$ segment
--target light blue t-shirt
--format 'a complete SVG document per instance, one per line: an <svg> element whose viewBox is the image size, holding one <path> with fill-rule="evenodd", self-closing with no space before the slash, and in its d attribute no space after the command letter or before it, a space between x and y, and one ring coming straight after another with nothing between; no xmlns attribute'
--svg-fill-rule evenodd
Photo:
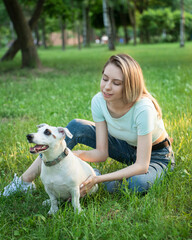
<svg viewBox="0 0 192 240"><path fill-rule="evenodd" d="M126 114L119 118L113 118L110 114L108 110L106 102L103 97L101 91L94 96L92 100L91 105L93 120L96 122L106 121L107 125L108 131L113 137L126 141L129 144L133 146L137 146L137 139L138 135L145 135L152 132L152 142L155 142L161 135L164 130L165 130L163 120L159 117L154 105L149 98L143 98L136 102Z"/></svg>

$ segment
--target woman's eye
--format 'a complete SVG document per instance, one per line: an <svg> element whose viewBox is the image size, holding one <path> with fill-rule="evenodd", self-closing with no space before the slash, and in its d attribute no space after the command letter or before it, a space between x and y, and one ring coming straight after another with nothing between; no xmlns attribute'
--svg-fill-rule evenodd
<svg viewBox="0 0 192 240"><path fill-rule="evenodd" d="M51 135L51 131L48 129L47 128L44 132L45 135Z"/></svg>
<svg viewBox="0 0 192 240"><path fill-rule="evenodd" d="M118 83L114 82L114 85L119 86L122 84L120 83Z"/></svg>
<svg viewBox="0 0 192 240"><path fill-rule="evenodd" d="M108 79L103 78L103 81L108 81Z"/></svg>

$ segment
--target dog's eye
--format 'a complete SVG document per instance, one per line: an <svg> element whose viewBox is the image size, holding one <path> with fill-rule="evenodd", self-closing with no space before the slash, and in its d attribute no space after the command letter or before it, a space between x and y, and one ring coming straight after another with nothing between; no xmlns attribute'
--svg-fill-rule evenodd
<svg viewBox="0 0 192 240"><path fill-rule="evenodd" d="M45 135L51 135L51 131L48 129L47 128L44 132Z"/></svg>

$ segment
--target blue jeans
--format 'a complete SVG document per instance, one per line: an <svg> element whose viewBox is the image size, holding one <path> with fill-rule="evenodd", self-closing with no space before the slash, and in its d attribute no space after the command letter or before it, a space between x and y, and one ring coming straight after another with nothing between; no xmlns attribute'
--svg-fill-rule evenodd
<svg viewBox="0 0 192 240"><path fill-rule="evenodd" d="M150 164L148 170L147 174L136 175L127 179L126 178L128 188L136 192L145 192L153 185L155 181L162 179L168 169L169 162L171 167L173 170L174 162L174 155L171 146L158 150L152 151ZM73 149L78 143L83 144L92 148L96 148L96 138L95 123L85 120L78 119L74 119L66 126L73 135L72 139L66 137L66 142L69 149ZM108 147L109 157L119 162L124 163L128 165L135 163L136 159L136 149L130 145L125 141L117 139L113 137L109 134L108 137ZM104 182L104 186L108 192L112 193L120 190L123 184L123 181L112 181L108 182ZM99 171L95 169L96 175L99 175Z"/></svg>

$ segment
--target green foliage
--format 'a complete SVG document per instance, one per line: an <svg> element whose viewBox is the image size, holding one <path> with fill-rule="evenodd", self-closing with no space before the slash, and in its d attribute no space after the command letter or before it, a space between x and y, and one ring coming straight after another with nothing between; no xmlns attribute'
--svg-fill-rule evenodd
<svg viewBox="0 0 192 240"><path fill-rule="evenodd" d="M148 10L143 12L143 13L140 17L139 27L143 34L144 32L144 40L147 42L156 42L165 41L170 42L177 41L179 40L180 28L180 14L181 14L179 10L177 10L173 12L168 8L164 8L166 9L158 9L156 10L152 9L148 9ZM187 12L185 12L185 28L186 40L190 40L191 39L192 29L192 14Z"/></svg>
<svg viewBox="0 0 192 240"><path fill-rule="evenodd" d="M75 118L81 118L92 120L90 107L91 99L99 90L99 85L102 67L110 55L123 52L131 55L139 62L142 68L148 89L158 101L162 109L165 126L170 136L174 137L173 148L176 159L176 167L174 172L169 172L161 184L157 184L145 195L131 193L127 188L118 194L109 195L101 186L97 195L81 199L81 204L84 211L79 215L74 214L73 209L70 203L61 203L58 214L50 218L47 214L49 207L43 207L42 203L47 197L40 179L36 179L37 190L31 194L24 195L18 194L8 198L0 197L0 239L68 239L96 239L100 240L107 239L134 239L138 240L143 239L158 240L167 239L171 240L180 239L191 239L191 228L192 220L191 215L192 171L191 150L192 138L192 107L191 103L192 87L191 83L192 67L192 43L186 43L185 48L179 48L179 44L166 44L131 46L118 46L116 51L112 53L108 51L106 46L97 46L79 51L70 47L64 52L57 48L45 50L40 48L39 52L44 68L40 70L33 70L19 69L20 63L20 54L11 62L3 62L0 66L0 158L0 191L12 180L14 172L22 174L35 158L29 152L29 145L26 140L26 134L35 131L38 124L44 122L57 126L66 126L69 121ZM91 164L103 173L114 171L125 166L109 158L105 163ZM82 145L77 145L76 149L89 149Z"/></svg>
<svg viewBox="0 0 192 240"><path fill-rule="evenodd" d="M7 24L8 21L9 23L9 18L4 5L1 1L0 3L0 26L4 25L2 24Z"/></svg>
<svg viewBox="0 0 192 240"><path fill-rule="evenodd" d="M136 13L137 25L137 31L140 35L138 34L143 42L171 42L178 41L179 37L180 19L180 0L168 0L164 1L160 0L152 0L148 1L136 1L136 5L137 9ZM41 35L43 26L46 31L47 37L52 32L57 32L61 31L61 22L64 24L66 29L76 31L80 29L82 35L82 30L83 18L82 14L83 4L89 8L90 26L95 31L97 36L103 35L105 31L103 21L103 17L102 0L46 0L44 4L44 10L38 22L38 26L39 34ZM117 33L117 38L124 36L124 32L122 33L123 26L129 27L128 34L129 38L132 38L133 32L128 12L129 7L133 5L133 0L126 1L122 0L114 1L110 0L109 5L114 16ZM8 46L8 43L12 41L14 32L10 25L10 21L3 3L0 1L0 46ZM186 40L191 40L192 36L192 5L191 0L184 0L185 16L185 34ZM19 4L20 4L27 19L30 19L37 1L33 0L18 0Z"/></svg>
<svg viewBox="0 0 192 240"><path fill-rule="evenodd" d="M96 2L97 4L92 5L91 8L92 12L91 10L91 24L94 28L99 29L100 29L104 28L103 17L102 4L102 0L96 0Z"/></svg>
<svg viewBox="0 0 192 240"><path fill-rule="evenodd" d="M0 3L0 47L4 47L5 46L11 41L12 37L11 34L12 36L10 29L9 31L10 26L10 22L9 17L6 11L4 4L1 1Z"/></svg>
<svg viewBox="0 0 192 240"><path fill-rule="evenodd" d="M178 11L174 11L173 13L174 27L168 31L168 34L170 34L172 38L172 41L177 41L179 39L180 25L180 15L181 15L180 11L176 10ZM192 14L187 12L184 13L185 19L185 36L186 40L191 40L192 38Z"/></svg>

